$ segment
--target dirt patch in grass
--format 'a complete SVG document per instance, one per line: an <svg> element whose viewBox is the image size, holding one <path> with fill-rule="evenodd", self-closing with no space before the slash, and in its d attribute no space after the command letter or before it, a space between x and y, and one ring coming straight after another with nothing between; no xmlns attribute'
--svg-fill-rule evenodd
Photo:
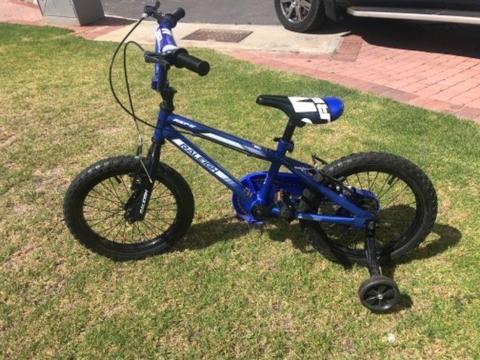
<svg viewBox="0 0 480 360"><path fill-rule="evenodd" d="M47 191L51 191L53 189L63 189L67 187L69 183L69 179L65 175L65 170L61 167L56 167L51 169L43 170L38 169L33 172L32 180L35 187L35 191L39 193L43 193Z"/></svg>
<svg viewBox="0 0 480 360"><path fill-rule="evenodd" d="M8 132L3 128L0 127L0 149L2 149L11 146L17 139L17 138L14 133Z"/></svg>

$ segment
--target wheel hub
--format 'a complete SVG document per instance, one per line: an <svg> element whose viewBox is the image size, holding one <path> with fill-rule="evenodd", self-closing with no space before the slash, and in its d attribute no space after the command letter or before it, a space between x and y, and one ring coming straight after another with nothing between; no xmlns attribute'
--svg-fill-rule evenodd
<svg viewBox="0 0 480 360"><path fill-rule="evenodd" d="M379 214L378 213L380 209L380 205L378 200L375 195L371 192L366 190L356 190L356 195L360 198L355 202L359 205L358 206L367 211L373 215Z"/></svg>
<svg viewBox="0 0 480 360"><path fill-rule="evenodd" d="M289 22L294 23L299 23L303 21L308 14L310 10L311 6L310 2L306 0L296 0L289 2L282 3L281 7L283 15Z"/></svg>
<svg viewBox="0 0 480 360"><path fill-rule="evenodd" d="M390 310L398 303L400 294L396 283L391 279L382 275L375 275L362 283L359 289L359 297L362 304L372 311L380 313L388 312Z"/></svg>

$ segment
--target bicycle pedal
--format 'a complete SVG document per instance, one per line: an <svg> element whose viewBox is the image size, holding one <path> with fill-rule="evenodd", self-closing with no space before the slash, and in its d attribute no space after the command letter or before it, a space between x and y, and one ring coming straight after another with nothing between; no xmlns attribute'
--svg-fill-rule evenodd
<svg viewBox="0 0 480 360"><path fill-rule="evenodd" d="M275 195L275 200L278 207L280 211L280 217L284 219L288 222L294 221L295 217L296 210L292 203L290 198L290 194L282 190L279 190Z"/></svg>
<svg viewBox="0 0 480 360"><path fill-rule="evenodd" d="M295 208L284 203L280 203L279 205L280 211L280 217L287 221L288 222L295 220Z"/></svg>

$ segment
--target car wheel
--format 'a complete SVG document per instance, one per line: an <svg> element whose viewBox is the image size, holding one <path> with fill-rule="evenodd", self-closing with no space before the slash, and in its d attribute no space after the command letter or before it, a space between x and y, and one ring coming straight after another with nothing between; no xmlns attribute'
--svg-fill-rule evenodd
<svg viewBox="0 0 480 360"><path fill-rule="evenodd" d="M281 23L286 29L297 32L308 32L316 29L325 22L325 16L323 2L322 0L274 0L276 13Z"/></svg>

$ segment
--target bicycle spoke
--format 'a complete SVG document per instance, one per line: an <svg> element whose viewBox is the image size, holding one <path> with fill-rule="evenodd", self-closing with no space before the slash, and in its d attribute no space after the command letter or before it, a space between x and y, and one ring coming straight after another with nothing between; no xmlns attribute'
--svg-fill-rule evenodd
<svg viewBox="0 0 480 360"><path fill-rule="evenodd" d="M93 196L89 193L87 196L88 197L99 199L114 203L115 204L120 204L121 206L121 202L115 201L110 198L103 197L102 194L97 191L95 189L90 190L100 196L98 197Z"/></svg>
<svg viewBox="0 0 480 360"><path fill-rule="evenodd" d="M408 188L408 186L406 183L404 186L394 198L390 200L390 202L383 208L388 208L401 194L403 192Z"/></svg>
<svg viewBox="0 0 480 360"><path fill-rule="evenodd" d="M152 210L155 212L160 212L158 211L166 212L170 212L174 213L176 212L176 208L172 208L156 207L150 207L149 205L148 209L149 211Z"/></svg>
<svg viewBox="0 0 480 360"><path fill-rule="evenodd" d="M105 183L104 181L98 184L100 185L106 189L111 195L117 199L119 203L122 203L122 200L115 194L114 190L109 188ZM110 179L111 178L107 179L110 180Z"/></svg>
<svg viewBox="0 0 480 360"><path fill-rule="evenodd" d="M123 226L120 226L118 227L116 232L113 235L112 233L113 241L114 239L116 243L117 242L118 236L122 231L126 225L126 223L125 219L121 219L123 220L118 223L121 225L123 222Z"/></svg>
<svg viewBox="0 0 480 360"><path fill-rule="evenodd" d="M88 204L85 204L82 206L86 207L100 211L105 212L111 213L115 213L115 214L119 212L117 211L110 210L98 208Z"/></svg>
<svg viewBox="0 0 480 360"><path fill-rule="evenodd" d="M149 210L148 215L151 217L157 219L161 219L172 220L176 218L176 211L172 211L166 214L161 215L159 212L150 212ZM168 215L173 215L171 216L166 216Z"/></svg>
<svg viewBox="0 0 480 360"><path fill-rule="evenodd" d="M137 229L138 232L144 237L144 241L146 241L150 239L150 237L146 236L144 232L141 231L139 226L138 223L134 223L134 225Z"/></svg>
<svg viewBox="0 0 480 360"><path fill-rule="evenodd" d="M390 179L390 175L386 177L385 181L382 185L382 186L378 192L376 192L377 199L380 200L380 195L383 191L383 190L387 184L388 182L389 177Z"/></svg>
<svg viewBox="0 0 480 360"><path fill-rule="evenodd" d="M124 225L122 233L122 243L126 242L125 241L125 235L127 227L127 222L125 222Z"/></svg>
<svg viewBox="0 0 480 360"><path fill-rule="evenodd" d="M159 221L168 226L172 225L168 222L163 219L165 218L154 218L154 219ZM173 219L174 218L170 219L173 220Z"/></svg>
<svg viewBox="0 0 480 360"><path fill-rule="evenodd" d="M369 192L371 188L370 185L370 176L368 170L367 172L367 184Z"/></svg>
<svg viewBox="0 0 480 360"><path fill-rule="evenodd" d="M355 174L358 180L359 185L362 190L363 188L363 186L358 175L358 173Z"/></svg>
<svg viewBox="0 0 480 360"><path fill-rule="evenodd" d="M152 196L153 201L154 200L157 200L165 198L172 196L171 193L167 192L169 193L162 192L161 194L157 195L154 197ZM152 194L153 194L154 189L153 191L152 189Z"/></svg>
<svg viewBox="0 0 480 360"><path fill-rule="evenodd" d="M176 209L177 205L176 201L172 201L174 202L164 203L166 204L159 202L161 203L154 202L154 205L165 207L170 206L170 207L174 206ZM151 199L151 201L153 200L157 200L155 199Z"/></svg>
<svg viewBox="0 0 480 360"><path fill-rule="evenodd" d="M164 230L158 227L153 223L146 219L143 220L150 226L162 232L164 232Z"/></svg>
<svg viewBox="0 0 480 360"><path fill-rule="evenodd" d="M373 189L374 186L379 174L378 170L376 173L376 175L371 185L371 188L369 189Z"/></svg>
<svg viewBox="0 0 480 360"><path fill-rule="evenodd" d="M392 179L392 183L390 183L388 189L380 195L378 195L378 201L380 201L383 197L384 196L393 188L395 184L397 184L400 179L396 177L393 177Z"/></svg>
<svg viewBox="0 0 480 360"><path fill-rule="evenodd" d="M96 223L92 224L90 224L91 227L96 225L104 221L114 217L116 215L120 213L119 211L118 213L112 214L106 217L107 218L97 219L84 219L88 221L87 222L94 220L99 220Z"/></svg>
<svg viewBox="0 0 480 360"><path fill-rule="evenodd" d="M124 219L120 219L120 221L119 221L113 225L113 226L106 230L106 232L104 236L102 237L106 238L107 238L107 237L111 232L113 230L119 225L123 222L124 222Z"/></svg>
<svg viewBox="0 0 480 360"><path fill-rule="evenodd" d="M112 180L112 178L108 178L110 184L112 189L115 194L115 195L120 202L123 202L118 194L114 184ZM117 181L119 180L118 178ZM121 181L120 182L121 184Z"/></svg>
<svg viewBox="0 0 480 360"><path fill-rule="evenodd" d="M124 179L123 181L123 176L122 179L120 179L124 189L125 189L125 194L126 192L127 196L130 196L130 194L132 191L133 190L129 189L125 183Z"/></svg>

